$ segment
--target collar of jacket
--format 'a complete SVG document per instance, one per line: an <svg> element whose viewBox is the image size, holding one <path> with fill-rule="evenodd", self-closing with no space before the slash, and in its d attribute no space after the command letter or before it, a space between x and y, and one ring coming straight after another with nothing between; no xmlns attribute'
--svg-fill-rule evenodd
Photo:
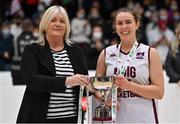
<svg viewBox="0 0 180 124"><path fill-rule="evenodd" d="M47 39L45 43L45 44L40 51L39 55L40 61L54 76L56 75L55 68L55 66L53 58L49 44L47 41ZM76 73L76 68L73 67L75 67L75 63L76 63L73 58L74 58L72 54L73 53L72 51L72 47L67 45L66 41L65 43L65 46L64 47L66 48L68 56L69 56L70 60L71 63L74 70L74 73Z"/></svg>

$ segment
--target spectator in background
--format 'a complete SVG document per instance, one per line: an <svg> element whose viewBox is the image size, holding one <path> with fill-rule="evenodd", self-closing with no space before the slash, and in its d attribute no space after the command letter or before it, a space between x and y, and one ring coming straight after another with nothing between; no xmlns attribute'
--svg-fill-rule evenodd
<svg viewBox="0 0 180 124"><path fill-rule="evenodd" d="M177 11L178 11L178 4L176 0L171 0L169 4L168 15L168 22L171 26L174 20L174 12ZM175 30L174 28L173 30Z"/></svg>
<svg viewBox="0 0 180 124"><path fill-rule="evenodd" d="M8 22L4 22L1 27L0 34L0 71L3 71L10 70L9 55L10 48L12 47L13 41L13 37L10 33L10 24Z"/></svg>
<svg viewBox="0 0 180 124"><path fill-rule="evenodd" d="M87 49L87 57L88 69L94 70L96 69L97 61L99 55L104 47L105 46L104 41L105 40L103 34L103 30L101 26L99 25L95 25L97 26L94 26L92 30L92 34L91 38L92 42L89 47L89 49Z"/></svg>
<svg viewBox="0 0 180 124"><path fill-rule="evenodd" d="M177 83L179 86L180 88L180 23L179 23L176 28L175 33L176 31L176 40L172 45L172 47L167 56L166 62L165 65L166 72L169 77L170 78L169 83Z"/></svg>
<svg viewBox="0 0 180 124"><path fill-rule="evenodd" d="M24 83L21 76L20 71L20 66L22 54L24 50L24 47L29 44L31 44L37 40L37 38L33 35L33 31L34 27L31 21L32 20L26 19L25 19L22 24L22 32L17 38L15 44L14 43L11 51L10 54L11 71L11 75L13 80L13 84L16 85L20 85L24 84Z"/></svg>
<svg viewBox="0 0 180 124"><path fill-rule="evenodd" d="M166 58L167 55L171 45L173 42L175 38L175 36L173 32L173 31L168 28L167 17L167 10L163 9L161 9L159 13L159 18L157 26L156 26L153 31L152 29L150 33L149 31L149 36L150 36L148 40L149 41L149 45L153 46L152 47L156 48L160 55L161 61L163 65L164 65Z"/></svg>
<svg viewBox="0 0 180 124"><path fill-rule="evenodd" d="M104 30L105 27L104 26L104 20L101 15L98 7L94 6L96 7L92 6L92 9L91 7L90 12L88 16L88 20L92 27L94 27L96 25L102 25Z"/></svg>
<svg viewBox="0 0 180 124"><path fill-rule="evenodd" d="M22 33L22 22L23 20L21 16L17 14L16 13L13 17L13 23L11 25L10 31L14 38L13 43L16 42L17 37Z"/></svg>
<svg viewBox="0 0 180 124"><path fill-rule="evenodd" d="M6 17L10 14L8 12L11 5L12 0L0 0L0 26L2 23L3 22L8 18Z"/></svg>
<svg viewBox="0 0 180 124"><path fill-rule="evenodd" d="M144 45L148 45L148 43L145 31L145 26L144 26L145 24L145 19L144 12L144 8L140 3L136 2L134 8L133 7L134 11L135 11L141 15L142 15L142 20L141 21L142 23L141 24L142 26L141 26L139 30L137 30L137 40L141 43L146 44ZM144 24L144 25L142 25L142 24Z"/></svg>
<svg viewBox="0 0 180 124"><path fill-rule="evenodd" d="M45 11L47 7L46 2L41 0L41 2L40 0L37 8L37 12L40 13L44 13L44 11Z"/></svg>
<svg viewBox="0 0 180 124"><path fill-rule="evenodd" d="M86 61L88 58L87 48L88 49L90 44L91 44L90 36L91 32L91 26L86 18L86 13L84 9L85 8L80 8L77 12L77 13L76 17L72 19L71 26L71 37L70 39L75 43L81 47L85 55Z"/></svg>
<svg viewBox="0 0 180 124"><path fill-rule="evenodd" d="M21 6L20 4L20 0L11 0L11 3L9 9L9 13L8 11L10 17L11 16L18 15L21 16L23 18L25 15L24 11Z"/></svg>
<svg viewBox="0 0 180 124"><path fill-rule="evenodd" d="M151 32L157 27L158 19L158 11L154 10L148 10L145 15L145 16L149 18L149 21L146 26L145 32L148 40L152 38L151 37L150 32Z"/></svg>
<svg viewBox="0 0 180 124"><path fill-rule="evenodd" d="M37 12L37 8L39 3L39 0L19 0L23 10L24 10L26 18L32 19L33 15Z"/></svg>
<svg viewBox="0 0 180 124"><path fill-rule="evenodd" d="M173 11L173 22L171 23L173 31L174 30L175 30L177 26L180 21L180 11L176 10L177 11Z"/></svg>
<svg viewBox="0 0 180 124"><path fill-rule="evenodd" d="M73 20L72 18L71 27L72 28L71 35L71 40L77 44L83 47L84 45L89 44L90 44L91 41L90 41L89 37L91 33L91 27L90 25L85 17L86 15L84 14L86 14L84 9L82 8L80 8L77 12L77 14L75 18Z"/></svg>
<svg viewBox="0 0 180 124"><path fill-rule="evenodd" d="M110 14L110 18L107 19L105 24L106 26L107 28L108 26L108 30L104 29L103 30L104 34L109 41L109 45L110 43L114 37L114 33L112 32L115 32L115 26L113 21L112 21L114 17L115 13L115 11L112 11Z"/></svg>

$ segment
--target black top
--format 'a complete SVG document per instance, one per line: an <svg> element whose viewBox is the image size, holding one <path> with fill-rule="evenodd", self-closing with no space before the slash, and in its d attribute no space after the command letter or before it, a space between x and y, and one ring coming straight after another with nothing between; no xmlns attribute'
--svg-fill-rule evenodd
<svg viewBox="0 0 180 124"><path fill-rule="evenodd" d="M170 79L169 82L172 83L177 83L180 79L180 45L178 48L178 53L177 51L176 56L174 56L172 55L172 51L169 51L169 52L167 56L166 63L165 61L165 66L166 72Z"/></svg>
<svg viewBox="0 0 180 124"><path fill-rule="evenodd" d="M51 93L51 95L49 103L48 111L47 115L47 119L51 119L64 118L72 117L77 118L77 109L76 95L74 87L70 86L66 86L66 88L65 92L58 93L54 92ZM56 73L56 77L69 76L70 76L74 75L74 71L68 55L66 49L64 49L60 51L54 51L52 50L53 59L54 59ZM72 123L72 120L71 121Z"/></svg>

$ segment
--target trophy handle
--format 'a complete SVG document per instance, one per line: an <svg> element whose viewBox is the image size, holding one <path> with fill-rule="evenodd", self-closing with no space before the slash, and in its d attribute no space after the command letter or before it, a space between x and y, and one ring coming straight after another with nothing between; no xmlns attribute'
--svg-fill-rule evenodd
<svg viewBox="0 0 180 124"><path fill-rule="evenodd" d="M95 93L97 91L95 89L91 87L92 86L88 84L86 87L87 90L92 93Z"/></svg>

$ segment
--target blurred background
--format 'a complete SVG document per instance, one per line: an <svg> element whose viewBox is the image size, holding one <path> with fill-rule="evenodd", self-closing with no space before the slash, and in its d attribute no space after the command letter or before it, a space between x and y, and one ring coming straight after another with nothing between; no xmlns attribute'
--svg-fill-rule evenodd
<svg viewBox="0 0 180 124"><path fill-rule="evenodd" d="M157 48L160 54L162 63L164 64L166 59L170 44L175 41L175 28L180 21L180 10L179 12L180 1L176 0L111 0L0 0L0 6L1 10L0 15L0 69L1 71L10 70L14 70L18 69L18 65L25 45L30 44L35 41L38 37L38 28L41 17L43 13L49 6L54 5L61 5L66 8L70 18L71 24L71 30L70 39L74 42L80 45L84 51L88 64L89 69L95 69L98 56L102 49L108 46L119 42L117 35L114 31L113 18L114 14L116 10L122 7L127 7L135 10L142 15L141 26L137 33L138 38L138 42L140 42L151 46ZM160 40L166 40L168 44L156 44Z"/></svg>
<svg viewBox="0 0 180 124"><path fill-rule="evenodd" d="M177 35L175 31L177 26L180 22L180 0L0 0L0 123L15 123L15 121L22 97L24 91L25 85L21 78L20 71L20 67L21 57L25 46L34 42L38 39L38 28L41 17L44 12L49 6L56 5L61 5L67 10L71 23L71 30L70 39L77 44L83 49L87 62L90 74L94 74L94 70L96 69L96 62L101 51L108 46L114 44L119 43L120 40L114 31L113 18L116 10L123 7L127 7L136 10L142 17L141 22L141 26L137 33L138 42L149 45L157 49L160 55L161 61L164 67L167 59L167 56L172 44L176 41ZM180 101L180 87L175 83L169 83L169 78L166 74L166 68L164 68L165 88L166 91L163 100L159 100L159 107L160 119L162 123L180 123Z"/></svg>

